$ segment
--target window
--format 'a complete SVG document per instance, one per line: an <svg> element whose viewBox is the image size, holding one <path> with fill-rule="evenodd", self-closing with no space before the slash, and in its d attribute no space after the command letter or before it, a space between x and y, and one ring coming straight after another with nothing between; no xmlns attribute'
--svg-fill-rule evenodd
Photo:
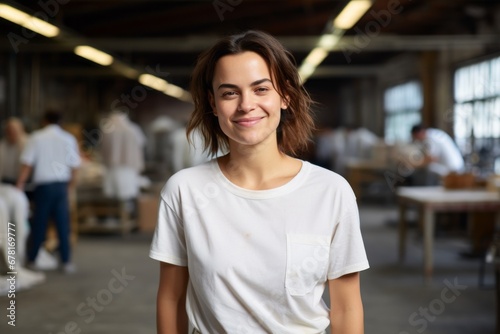
<svg viewBox="0 0 500 334"><path fill-rule="evenodd" d="M406 142L411 142L411 130L412 126L421 122L421 111L423 103L423 99L420 84L416 81L412 81L406 83L388 88L385 92L384 97L385 125L385 140L387 143Z"/></svg>
<svg viewBox="0 0 500 334"><path fill-rule="evenodd" d="M476 153L488 159L492 159L500 154L499 150L500 140L500 57L498 57L471 65L462 67L456 70L454 80L454 130L457 143L464 155L468 155Z"/></svg>

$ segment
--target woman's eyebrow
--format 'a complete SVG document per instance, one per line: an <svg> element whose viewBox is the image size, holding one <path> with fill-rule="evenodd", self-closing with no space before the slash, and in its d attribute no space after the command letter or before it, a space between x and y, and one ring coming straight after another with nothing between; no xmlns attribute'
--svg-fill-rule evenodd
<svg viewBox="0 0 500 334"><path fill-rule="evenodd" d="M217 91L218 90L222 88L230 88L232 89L239 88L237 85L228 83L222 83L217 87ZM261 84L265 82L269 82L272 83L272 81L268 78L264 78L255 81L250 84L250 86L256 86Z"/></svg>
<svg viewBox="0 0 500 334"><path fill-rule="evenodd" d="M272 81L271 80L267 78L264 78L253 82L252 84L251 82L251 86L256 86L261 84L265 82L269 82L272 83Z"/></svg>

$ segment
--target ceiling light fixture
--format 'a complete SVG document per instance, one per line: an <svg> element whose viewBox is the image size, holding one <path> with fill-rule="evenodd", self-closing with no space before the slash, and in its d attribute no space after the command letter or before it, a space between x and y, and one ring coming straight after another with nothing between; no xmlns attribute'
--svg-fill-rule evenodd
<svg viewBox="0 0 500 334"><path fill-rule="evenodd" d="M138 81L145 86L152 88L165 94L184 101L188 102L192 102L191 95L186 91L180 87L169 83L165 80L150 74L145 73L140 75Z"/></svg>
<svg viewBox="0 0 500 334"><path fill-rule="evenodd" d="M141 76L140 74L138 81L142 84L149 87L162 92L167 90L169 84L166 80L162 79L150 74L142 74Z"/></svg>
<svg viewBox="0 0 500 334"><path fill-rule="evenodd" d="M323 34L320 38L316 46L305 59L299 69L299 74L303 84L314 72L323 60L327 57L329 52L333 50L344 34L346 30L352 28L368 10L372 4L372 0L351 0L344 8L338 16L332 21L332 25L327 27L328 33Z"/></svg>
<svg viewBox="0 0 500 334"><path fill-rule="evenodd" d="M341 37L331 34L323 34L318 43L318 46L327 50L331 51L338 42L340 38Z"/></svg>
<svg viewBox="0 0 500 334"><path fill-rule="evenodd" d="M23 27L31 30L46 37L55 37L60 34L60 29L57 27L45 21L34 16L28 14L15 8L5 4L0 4L0 16L10 21Z"/></svg>
<svg viewBox="0 0 500 334"><path fill-rule="evenodd" d="M346 30L352 28L366 12L370 8L372 4L371 0L351 0L341 12L333 21L333 27Z"/></svg>
<svg viewBox="0 0 500 334"><path fill-rule="evenodd" d="M166 89L165 88L165 93L172 96L177 97L179 98L183 96L184 92L185 91L181 88L175 85L171 84L168 83Z"/></svg>
<svg viewBox="0 0 500 334"><path fill-rule="evenodd" d="M306 58L304 62L312 65L316 67L317 66L325 59L328 54L328 51L320 47L315 47L309 54Z"/></svg>
<svg viewBox="0 0 500 334"><path fill-rule="evenodd" d="M180 87L169 83L168 82L167 87L164 91L164 93L173 97L177 98L186 102L192 102L192 99L191 94Z"/></svg>
<svg viewBox="0 0 500 334"><path fill-rule="evenodd" d="M299 73L302 84L303 83L307 80L306 79L310 77L314 72L316 68L316 67L308 63L304 62L300 67L299 69Z"/></svg>
<svg viewBox="0 0 500 334"><path fill-rule="evenodd" d="M299 69L299 73L302 81L303 81L308 77L314 72L316 67L325 59L329 52L320 47L315 47L309 54L303 62Z"/></svg>
<svg viewBox="0 0 500 334"><path fill-rule="evenodd" d="M86 45L79 45L74 48L75 54L101 65L106 66L113 64L113 68L123 75L131 79L138 79L140 83L177 99L192 103L192 98L189 92L178 86L171 84L164 80L150 74L143 74L139 76L139 72L134 68L119 61L115 62L114 58L110 55L93 47ZM58 36L61 32L59 28L33 15L29 14L3 3L0 6L0 17L10 21L23 27L49 38Z"/></svg>
<svg viewBox="0 0 500 334"><path fill-rule="evenodd" d="M115 59L115 60L112 65L112 68L119 73L128 78L132 80L137 80L140 74L138 70L129 65L119 61Z"/></svg>
<svg viewBox="0 0 500 334"><path fill-rule="evenodd" d="M114 60L112 56L106 53L87 45L82 45L75 47L74 51L74 53L82 57L104 66L107 66L112 64Z"/></svg>

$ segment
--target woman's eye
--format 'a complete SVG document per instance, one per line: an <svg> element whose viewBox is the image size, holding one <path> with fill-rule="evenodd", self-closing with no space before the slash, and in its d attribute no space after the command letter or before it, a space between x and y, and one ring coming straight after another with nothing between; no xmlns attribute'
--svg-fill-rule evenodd
<svg viewBox="0 0 500 334"><path fill-rule="evenodd" d="M222 97L231 97L236 95L236 92L232 91L226 91L228 92L224 92L222 95Z"/></svg>
<svg viewBox="0 0 500 334"><path fill-rule="evenodd" d="M264 93L268 91L269 89L265 87L261 87L257 88L256 92L260 93Z"/></svg>

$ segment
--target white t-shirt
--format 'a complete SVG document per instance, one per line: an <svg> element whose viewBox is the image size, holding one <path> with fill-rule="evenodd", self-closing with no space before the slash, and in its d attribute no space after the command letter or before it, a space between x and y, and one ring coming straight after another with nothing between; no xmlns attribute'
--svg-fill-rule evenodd
<svg viewBox="0 0 500 334"><path fill-rule="evenodd" d="M21 155L21 163L34 167L33 182L37 184L56 182L68 182L71 178L71 170L80 166L81 161L77 142L74 136L64 130L57 125L47 125L42 129L34 132L30 137Z"/></svg>
<svg viewBox="0 0 500 334"><path fill-rule="evenodd" d="M269 190L247 190L233 184L225 177L215 159L201 165L180 171L170 178L161 193L158 222L150 251L150 258L177 265L189 267L190 280L187 293L187 310L190 321L202 333L322 333L329 324L329 311L322 298L327 281L346 274L363 270L369 267L360 231L359 217L355 198L349 185L342 177L335 173L304 161L300 172L285 185Z"/></svg>

